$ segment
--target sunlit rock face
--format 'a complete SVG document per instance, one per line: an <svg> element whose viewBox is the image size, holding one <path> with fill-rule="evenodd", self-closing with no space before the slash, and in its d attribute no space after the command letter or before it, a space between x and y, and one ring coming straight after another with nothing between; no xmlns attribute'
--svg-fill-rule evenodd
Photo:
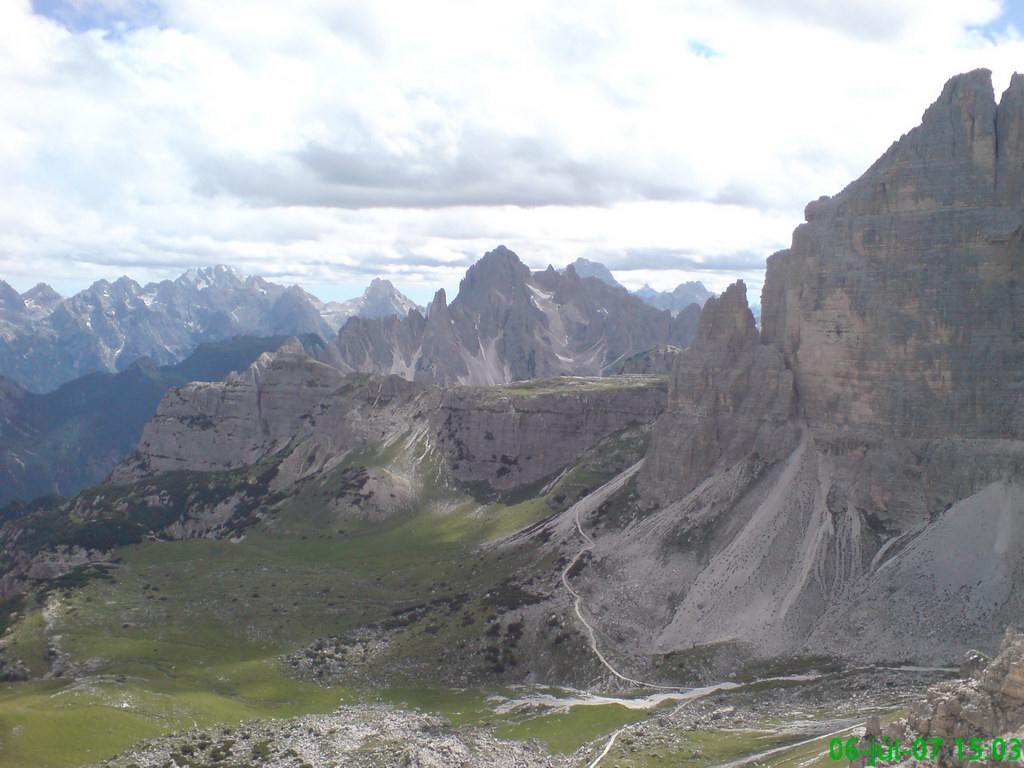
<svg viewBox="0 0 1024 768"><path fill-rule="evenodd" d="M802 412L811 424L866 428L897 436L1020 438L1024 429L1024 376L1024 284L1021 280L1024 243L1021 173L1024 168L1024 77L1016 74L997 105L988 70L977 70L951 79L918 126L897 142L861 177L832 199L824 198L807 206L806 223L795 230L792 247L769 258L763 304L764 341L782 349L794 374Z"/></svg>

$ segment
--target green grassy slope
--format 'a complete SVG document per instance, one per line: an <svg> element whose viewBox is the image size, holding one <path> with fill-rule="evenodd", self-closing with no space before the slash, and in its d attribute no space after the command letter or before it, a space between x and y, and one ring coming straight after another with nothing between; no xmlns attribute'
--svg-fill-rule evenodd
<svg viewBox="0 0 1024 768"><path fill-rule="evenodd" d="M55 588L30 594L0 644L0 656L11 669L20 665L39 676L54 666L75 679L4 683L0 689L0 764L13 767L79 765L119 751L141 738L196 724L235 723L250 718L328 711L347 697L381 696L377 689L333 689L298 680L286 672L280 656L320 637L391 619L396 613L460 594L462 603L485 614L490 590L520 570L537 566L536 558L511 550L481 552L477 545L554 514L544 499L482 505L457 489L449 487L439 464L421 444L410 439L356 451L330 472L306 482L239 543L221 540L143 541L116 550L116 564L99 569L82 569L66 589ZM398 474L417 488L418 509L375 523L331 513L322 500L344 494L351 484L353 467ZM439 635L424 634L423 622L400 628L390 654L429 663L461 633L468 637L481 634L481 623L466 626L445 613L446 629ZM575 728L579 736L554 740L557 747L566 749L607 724L636 716L623 711L619 716L604 714L592 728ZM490 706L476 707L472 718L482 722L492 715ZM238 471L208 478L211 484L224 483ZM69 736L55 741L56 731Z"/></svg>

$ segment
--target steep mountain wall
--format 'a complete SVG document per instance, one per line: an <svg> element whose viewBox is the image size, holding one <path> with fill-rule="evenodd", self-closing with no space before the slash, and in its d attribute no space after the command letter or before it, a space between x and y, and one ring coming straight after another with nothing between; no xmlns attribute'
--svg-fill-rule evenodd
<svg viewBox="0 0 1024 768"><path fill-rule="evenodd" d="M652 422L665 409L667 384L663 376L632 375L597 379L572 379L532 382L527 385L495 388L457 387L446 391L431 421L437 445L446 457L453 477L466 482L485 482L495 490L513 489L543 479L572 462L605 437L628 426Z"/></svg>
<svg viewBox="0 0 1024 768"><path fill-rule="evenodd" d="M864 175L836 196L811 203L789 249L770 257L762 300L763 333L757 334L740 284L705 304L696 340L679 357L671 379L668 411L659 419L639 485L651 515L626 533L629 542L607 541L604 565L627 583L648 579L648 607L661 606L661 618L604 597L612 625L647 624L651 648L664 653L698 644L738 643L759 654L801 649L876 659L953 660L970 645L991 644L1024 607L1017 585L1024 576L1024 447L1023 436L1024 296L1019 274L1024 260L1024 209L1022 202L1024 78L1016 74L997 105L987 71L981 70L952 78L917 127L893 145ZM639 552L658 552L661 566L640 565ZM594 582L594 594L615 592Z"/></svg>
<svg viewBox="0 0 1024 768"><path fill-rule="evenodd" d="M442 457L455 479L497 490L515 489L553 475L611 433L633 425L650 423L664 410L667 396L667 378L655 375L632 375L587 379L570 377L498 387L455 387L445 390L393 376L342 373L309 357L296 342L272 354L265 354L244 373L219 383L192 383L169 391L146 426L136 451L114 470L112 481L128 482L170 470L217 471L251 465L292 445L298 446L297 455L282 464L282 479L296 479L340 460L347 450L378 441L393 441L413 431Z"/></svg>
<svg viewBox="0 0 1024 768"><path fill-rule="evenodd" d="M1020 280L1024 241L1021 175L1024 170L1024 77L1016 74L997 106L988 71L979 70L951 79L918 126L896 143L859 179L835 196L807 205L807 223L795 230L792 247L769 258L762 310L764 341L783 350L794 373L803 413L810 424L867 429L880 434L908 437L975 437L1020 439L1024 434L1024 377L1024 283Z"/></svg>

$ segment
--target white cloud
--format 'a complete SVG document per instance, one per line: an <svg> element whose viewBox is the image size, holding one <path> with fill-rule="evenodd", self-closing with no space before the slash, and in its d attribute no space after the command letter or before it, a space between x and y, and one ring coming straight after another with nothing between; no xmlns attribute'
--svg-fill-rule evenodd
<svg viewBox="0 0 1024 768"><path fill-rule="evenodd" d="M327 0L165 0L38 0L7 0L0 10L0 184L0 275L21 287L59 276L66 285L126 271L141 280L167 276L191 265L219 262L305 284L357 283L380 271L424 292L433 283L454 289L467 262L503 241L535 267L604 254L623 280L667 287L680 276L705 277L718 289L734 275L759 283L759 261L786 243L808 200L838 191L916 121L950 75L979 66L992 67L1000 88L1024 52L1015 27L997 22L1002 7L994 0L782 0L773 3L733 0L476 3L465 0L354 2Z"/></svg>

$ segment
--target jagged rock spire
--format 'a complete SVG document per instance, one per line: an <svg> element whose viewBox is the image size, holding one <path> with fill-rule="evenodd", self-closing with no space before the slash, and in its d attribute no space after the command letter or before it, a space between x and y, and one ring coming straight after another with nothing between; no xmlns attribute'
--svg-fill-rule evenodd
<svg viewBox="0 0 1024 768"><path fill-rule="evenodd" d="M757 343L759 339L753 316L749 308L746 296L746 286L743 280L738 280L726 289L720 296L709 298L702 309L694 346L713 344L725 345L731 350L736 350L751 343Z"/></svg>

